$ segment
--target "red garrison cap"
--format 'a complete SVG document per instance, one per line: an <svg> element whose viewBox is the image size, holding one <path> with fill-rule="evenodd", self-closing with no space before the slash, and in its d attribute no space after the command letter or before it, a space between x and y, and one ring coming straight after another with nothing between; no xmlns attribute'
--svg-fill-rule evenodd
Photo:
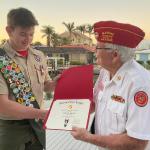
<svg viewBox="0 0 150 150"><path fill-rule="evenodd" d="M110 43L119 45L124 46L131 48L135 48L140 42L144 38L145 34L141 29L135 26L130 24L126 24L120 23L113 21L101 21L94 24L94 30L97 40L97 41L106 43Z"/></svg>

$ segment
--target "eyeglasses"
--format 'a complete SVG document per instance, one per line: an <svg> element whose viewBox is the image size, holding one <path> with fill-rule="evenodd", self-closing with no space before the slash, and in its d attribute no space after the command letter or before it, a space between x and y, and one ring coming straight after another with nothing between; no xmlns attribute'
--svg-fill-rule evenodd
<svg viewBox="0 0 150 150"><path fill-rule="evenodd" d="M97 45L95 49L97 53L97 50L112 50L112 48L107 48L103 47L105 48L97 47Z"/></svg>

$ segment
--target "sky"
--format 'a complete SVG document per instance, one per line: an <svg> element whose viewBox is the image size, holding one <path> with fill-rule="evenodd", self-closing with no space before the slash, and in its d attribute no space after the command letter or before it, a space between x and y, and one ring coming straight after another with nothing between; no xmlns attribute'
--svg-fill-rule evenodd
<svg viewBox="0 0 150 150"><path fill-rule="evenodd" d="M11 9L19 7L23 7L28 9L32 11L39 23L39 26L37 27L36 28L33 42L38 41L43 42L41 43L46 43L46 39L42 38L42 31L41 33L42 26L49 25L54 27L56 32L59 33L66 31L66 30L65 26L61 23L64 22L69 23L74 22L76 26L88 23L89 24L93 25L93 23L100 21L112 20L124 23L129 23L137 26L144 30L146 34L145 39L150 40L150 0L0 0L0 42L2 39L6 39L8 38L7 34L5 30L6 24L6 20L7 14Z"/></svg>

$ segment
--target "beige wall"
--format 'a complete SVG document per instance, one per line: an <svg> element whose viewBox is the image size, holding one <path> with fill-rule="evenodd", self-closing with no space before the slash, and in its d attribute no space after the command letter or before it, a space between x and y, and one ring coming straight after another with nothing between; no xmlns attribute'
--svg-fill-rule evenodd
<svg viewBox="0 0 150 150"><path fill-rule="evenodd" d="M87 63L87 58L86 54L82 54L78 53L79 54L70 54L69 57L70 61L77 61L83 63Z"/></svg>

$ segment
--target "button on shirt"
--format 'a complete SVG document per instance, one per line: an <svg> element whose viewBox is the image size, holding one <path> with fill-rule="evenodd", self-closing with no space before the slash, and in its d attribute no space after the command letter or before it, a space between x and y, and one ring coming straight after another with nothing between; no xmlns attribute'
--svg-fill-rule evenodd
<svg viewBox="0 0 150 150"><path fill-rule="evenodd" d="M150 126L149 128L150 120L150 73L140 65L134 60L130 60L121 66L121 67L116 73L110 81L110 76L109 72L104 69L100 69L100 74L94 88L94 97L96 106L95 127L96 133L102 135L118 134L120 133L127 132L128 136L134 137L134 138L146 140L150 140ZM147 96L148 101L145 105L141 106L137 105L136 100L136 95L140 92L145 93L145 96Z"/></svg>

